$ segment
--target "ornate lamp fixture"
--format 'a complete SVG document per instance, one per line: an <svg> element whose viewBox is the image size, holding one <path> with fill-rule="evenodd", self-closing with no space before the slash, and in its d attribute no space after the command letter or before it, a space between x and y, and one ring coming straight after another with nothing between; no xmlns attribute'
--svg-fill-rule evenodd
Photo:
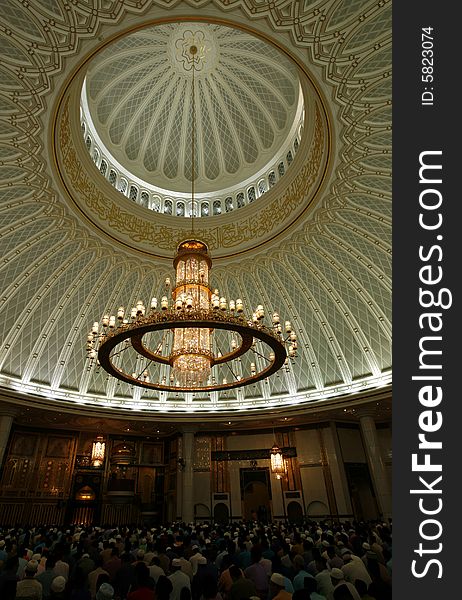
<svg viewBox="0 0 462 600"><path fill-rule="evenodd" d="M87 349L91 364L97 362L112 376L129 384L155 390L175 392L219 391L249 385L270 376L296 355L297 337L289 320L282 326L278 313L273 313L271 327L264 324L265 313L262 304L258 305L252 315L245 315L242 299L228 300L209 285L209 274L212 262L207 245L194 237L195 119L194 66L198 47L193 45L189 48L192 59L192 185L191 238L179 243L173 263L176 274L173 287L168 277L165 282L165 291L159 303L156 297L151 299L148 310L144 301L139 300L129 313L121 305L114 316L105 313L100 323L94 323L87 340ZM152 364L158 365L156 382L148 373Z"/></svg>
<svg viewBox="0 0 462 600"><path fill-rule="evenodd" d="M286 472L286 466L282 451L275 442L271 449L271 453L270 457L271 461L271 471L276 477L276 479L282 479Z"/></svg>
<svg viewBox="0 0 462 600"><path fill-rule="evenodd" d="M98 436L93 442L92 446L91 461L92 466L99 467L103 464L105 455L105 448L106 444L105 444L103 436Z"/></svg>

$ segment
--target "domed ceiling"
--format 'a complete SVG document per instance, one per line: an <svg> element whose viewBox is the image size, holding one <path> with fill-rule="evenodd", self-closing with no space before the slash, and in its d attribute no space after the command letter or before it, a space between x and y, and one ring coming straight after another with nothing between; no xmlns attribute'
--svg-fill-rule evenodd
<svg viewBox="0 0 462 600"><path fill-rule="evenodd" d="M85 411L102 408L117 414L147 414L205 419L218 413L238 415L280 408L301 408L366 391L391 383L391 77L391 10L388 2L325 0L315 3L260 2L251 0L205 2L198 8L185 2L135 1L95 3L39 0L26 6L7 0L2 5L1 53L0 206L2 298L0 377L3 397L16 402L43 403ZM85 84L87 109L102 150L138 181L181 195L190 188L190 156L187 152L190 123L190 75L182 47L191 29L204 32L204 66L198 74L198 170L202 193L216 193L268 175L297 133L302 106L306 115L298 151L285 175L252 202L235 211L201 219L198 234L209 243L213 256L212 283L230 298L242 297L250 306L262 301L268 314L276 311L294 323L299 339L299 357L269 379L249 387L202 397L192 394L167 394L133 389L88 366L85 349L88 329L106 312L158 295L166 276L172 277L171 259L177 243L188 229L187 220L159 213L119 193L88 151L80 126L80 92Z"/></svg>
<svg viewBox="0 0 462 600"><path fill-rule="evenodd" d="M299 107L299 83L296 66L272 45L239 29L208 23L169 23L143 29L123 37L110 45L93 59L87 72L84 88L84 106L88 125L100 139L105 153L143 182L171 192L190 193L192 173L193 75L191 45L196 45L198 52L194 57L195 154L197 159L194 171L197 192L217 191L240 183L253 176L275 157L291 132Z"/></svg>

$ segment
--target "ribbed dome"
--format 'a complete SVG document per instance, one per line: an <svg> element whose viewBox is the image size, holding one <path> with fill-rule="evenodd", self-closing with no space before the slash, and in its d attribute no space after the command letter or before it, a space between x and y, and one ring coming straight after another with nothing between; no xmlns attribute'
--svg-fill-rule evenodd
<svg viewBox="0 0 462 600"><path fill-rule="evenodd" d="M141 180L173 192L191 192L192 120L194 104L196 120L196 156L195 177L198 192L216 191L246 180L263 168L286 142L293 128L299 106L300 87L296 67L276 48L256 37L233 28L207 23L159 25L130 34L110 45L92 61L87 74L85 88L90 119L108 154ZM193 72L190 48L194 44L198 49L195 61L194 103L192 94Z"/></svg>
<svg viewBox="0 0 462 600"><path fill-rule="evenodd" d="M2 11L3 124L0 151L0 267L2 284L0 335L0 386L4 397L13 397L27 409L46 402L76 413L77 420L96 410L131 418L143 413L147 419L173 418L203 421L227 414L232 421L254 415L271 420L276 410L313 412L332 398L352 396L391 382L391 3L333 0L285 3L253 1L208 3L207 14L237 24L244 24L281 44L308 69L326 101L332 123L333 169L325 174L319 202L276 238L273 229L305 194L310 181L310 155L301 146L294 161L303 164L293 181L289 172L266 195L232 214L202 220L195 230L208 243L214 263L210 281L228 298L241 298L251 307L261 298L268 316L275 310L296 325L300 357L266 381L211 398L148 394L88 368L85 346L91 323L109 311L160 295L166 277L173 277L171 261L179 240L173 231L182 220L142 208L124 197L118 206L109 194L120 195L100 176L82 142L78 119L79 94L89 54L95 55L87 71L92 115L112 152L123 157L130 147L124 136L132 130L137 156L148 156L140 140L153 141L152 159L182 165L187 147L188 119L176 121L178 130L169 125L161 129L170 136L156 139L137 119L138 111L150 94L140 83L145 74L159 73L169 54L169 39L183 39L183 32L196 26L184 22L127 33L127 29L182 15L203 20L205 3L152 1L148 3L101 3L93 10L86 4L38 2L16 3L14 18ZM279 133L274 106L282 106L289 125L297 102L297 80L294 70L274 48L252 37L249 41L259 52L246 45L247 34L215 25L200 26L215 37L214 72L200 72L198 96L224 72L228 53L243 83L245 74L275 101L267 122L276 137ZM162 75L165 88L149 106L156 123L179 114L169 85L187 85L190 81L185 62L177 61L183 77ZM302 144L322 137L323 126L312 119L308 98ZM217 143L225 147L224 130L237 132L232 120L225 120ZM263 213L271 193L281 202L270 213ZM108 134L121 114L119 137L112 142ZM261 153L270 140L253 135ZM186 187L188 170L176 167ZM183 140L168 147L175 160L166 152L168 140ZM153 260L148 250L156 244L159 249ZM250 243L264 239L265 245L249 247ZM326 145L318 143L319 153L327 154ZM58 111L55 101L62 96L62 110ZM76 85L67 87L74 70ZM244 137L233 144L237 154ZM213 142L200 143L206 153ZM165 67L173 75L171 57Z"/></svg>

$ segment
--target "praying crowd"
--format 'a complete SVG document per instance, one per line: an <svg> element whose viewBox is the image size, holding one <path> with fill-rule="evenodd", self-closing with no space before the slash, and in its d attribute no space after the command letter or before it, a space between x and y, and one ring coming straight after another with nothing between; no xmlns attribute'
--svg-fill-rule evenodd
<svg viewBox="0 0 462 600"><path fill-rule="evenodd" d="M243 522L224 525L178 523L150 528L128 527L46 527L0 528L0 600L332 600L387 600L391 598L392 544L391 524L387 523L344 523L335 525L322 522L307 521L303 524Z"/></svg>

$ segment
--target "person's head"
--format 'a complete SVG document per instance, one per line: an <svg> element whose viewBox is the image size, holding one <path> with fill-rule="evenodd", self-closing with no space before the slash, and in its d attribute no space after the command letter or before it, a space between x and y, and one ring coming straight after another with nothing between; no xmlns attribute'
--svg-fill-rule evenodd
<svg viewBox="0 0 462 600"><path fill-rule="evenodd" d="M26 565L24 571L25 577L30 579L34 577L37 572L38 567L38 563L37 560L30 560Z"/></svg>
<svg viewBox="0 0 462 600"><path fill-rule="evenodd" d="M333 586L339 585L343 580L344 582L344 574L342 570L337 568L333 568L330 572L331 581Z"/></svg>
<svg viewBox="0 0 462 600"><path fill-rule="evenodd" d="M200 556L197 561L197 565L198 569L202 569L206 567L207 565L207 558L204 556Z"/></svg>
<svg viewBox="0 0 462 600"><path fill-rule="evenodd" d="M171 568L173 572L180 570L182 565L181 566L181 562L179 558L174 558L171 562Z"/></svg>
<svg viewBox="0 0 462 600"><path fill-rule="evenodd" d="M271 595L274 596L278 594L279 592L285 588L285 576L280 573L275 572L271 575L270 582Z"/></svg>
<svg viewBox="0 0 462 600"><path fill-rule="evenodd" d="M151 566L160 566L160 560L158 556L153 556L150 563ZM180 560L178 559L173 559L176 560ZM181 567L181 563L180 561L180 565Z"/></svg>
<svg viewBox="0 0 462 600"><path fill-rule="evenodd" d="M50 587L51 592L55 594L60 594L64 592L66 584L66 579L62 576L56 576L52 581Z"/></svg>
<svg viewBox="0 0 462 600"><path fill-rule="evenodd" d="M107 582L103 582L99 587L97 586L96 600L112 600L114 597L114 588Z"/></svg>

